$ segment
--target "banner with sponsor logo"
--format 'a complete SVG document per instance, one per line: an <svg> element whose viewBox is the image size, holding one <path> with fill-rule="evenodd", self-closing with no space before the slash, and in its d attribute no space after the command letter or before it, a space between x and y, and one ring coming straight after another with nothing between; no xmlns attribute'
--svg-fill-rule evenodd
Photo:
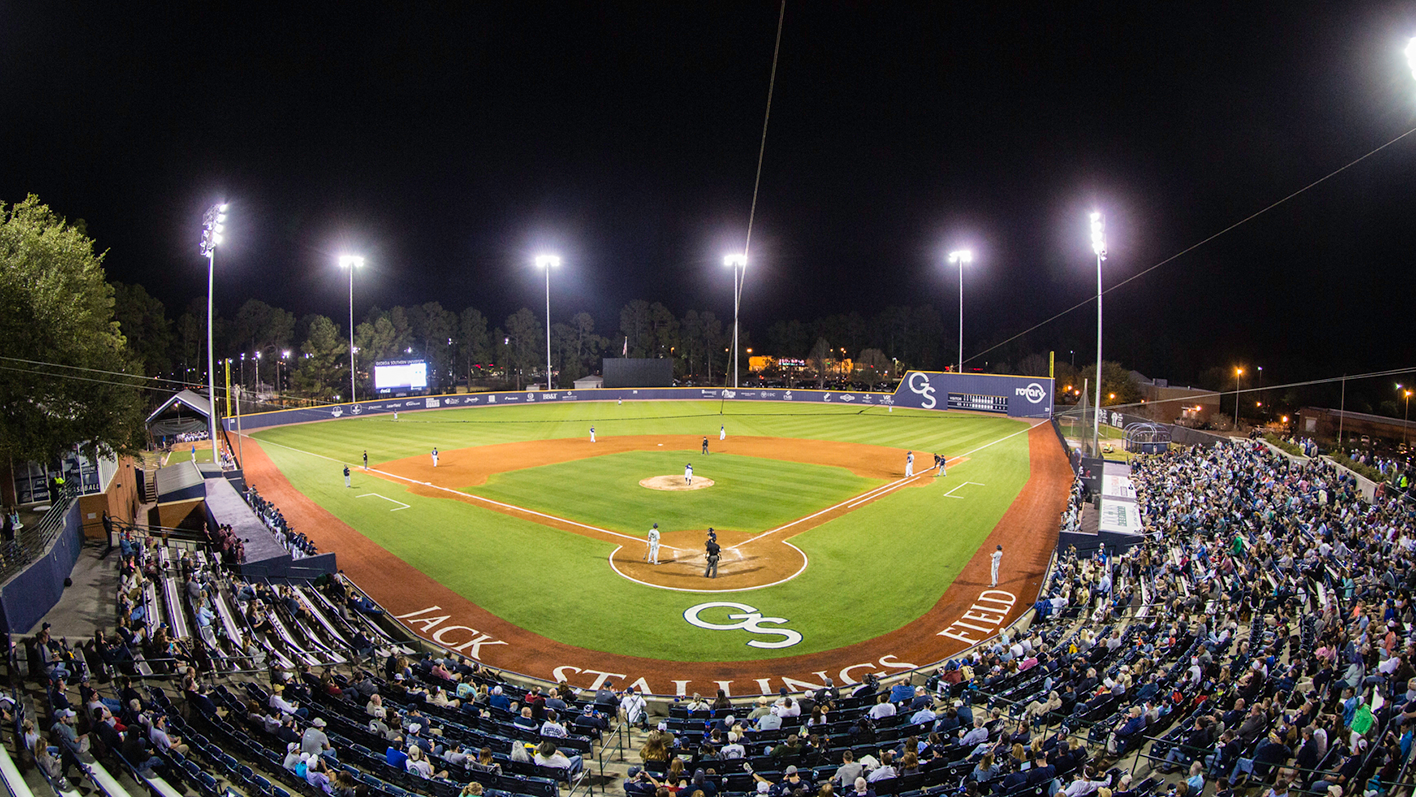
<svg viewBox="0 0 1416 797"><path fill-rule="evenodd" d="M1050 378L910 371L893 394L792 388L633 388L553 391L531 390L448 395L379 400L267 412L243 416L242 429L251 430L280 425L363 416L381 416L417 410L583 401L653 401L676 400L765 401L788 403L818 403L860 407L895 406L932 410L960 409L1000 413L1015 417L1051 417L1053 382ZM235 430L234 419L224 418L228 429Z"/></svg>
<svg viewBox="0 0 1416 797"><path fill-rule="evenodd" d="M1012 417L1050 418L1053 410L1053 379L1046 377L1038 377L910 371L902 381L893 397L896 406L935 410L957 409L1004 413Z"/></svg>

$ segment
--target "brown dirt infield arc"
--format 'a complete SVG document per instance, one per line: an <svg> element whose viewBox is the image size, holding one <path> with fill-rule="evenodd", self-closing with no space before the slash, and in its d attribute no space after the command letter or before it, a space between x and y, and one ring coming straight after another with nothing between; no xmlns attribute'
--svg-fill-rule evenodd
<svg viewBox="0 0 1416 797"><path fill-rule="evenodd" d="M481 658L487 665L556 681L556 668L576 686L587 687L608 672L629 683L641 678L654 693L706 692L732 681L737 694L774 691L781 677L819 682L825 672L842 683L858 680L867 672L888 672L942 660L968 647L967 643L940 634L967 615L998 616L997 627L1005 626L1031 606L1057 539L1057 519L1064 508L1073 473L1051 428L1043 422L1028 431L1030 478L985 541L962 568L940 600L926 614L886 635L834 650L764 661L674 662L593 651L546 638L503 620L437 582L363 536L295 489L252 439L247 439L245 468L249 480L322 550L337 552L339 567L394 616L439 609L418 617L447 616L456 624L411 628L439 645L457 645L471 632L505 643L480 647ZM419 494L465 501L524 517L527 510L487 505L483 500L453 490L483 483L493 473L574 460L603 454L659 448L695 450L701 438L686 436L631 436L603 438L595 444L583 439L545 440L442 452L436 471L426 455L392 462L380 467ZM643 539L541 516L537 522L622 545L611 562L626 577L666 588L702 587L701 529L665 534L658 568L643 563ZM901 484L901 452L892 448L796 439L736 437L731 453L846 467L860 475L889 482L880 492L928 483L932 476ZM720 543L737 558L715 587L722 591L748 589L780 580L801 569L801 553L785 539L850 510L844 505L761 535L721 532ZM989 590L989 553L1001 543L1006 550L998 589L1017 597L1007 610L975 603ZM752 593L728 592L722 600L749 600Z"/></svg>

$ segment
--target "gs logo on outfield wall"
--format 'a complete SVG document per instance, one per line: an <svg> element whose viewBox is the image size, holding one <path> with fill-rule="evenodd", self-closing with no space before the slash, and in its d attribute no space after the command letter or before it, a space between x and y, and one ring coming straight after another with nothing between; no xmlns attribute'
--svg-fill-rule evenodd
<svg viewBox="0 0 1416 797"><path fill-rule="evenodd" d="M760 611L743 603L718 601L705 603L691 607L684 612L684 620L701 629L723 631L744 630L752 634L782 637L778 640L769 642L758 639L749 640L745 645L761 649L779 649L793 646L801 642L803 638L800 633L790 629L762 627L760 623L785 624L789 620L778 617L764 617ZM700 612L714 608L729 608L739 610L725 619L738 621L730 624L711 623L699 617Z"/></svg>
<svg viewBox="0 0 1416 797"><path fill-rule="evenodd" d="M933 409L937 404L935 397L935 389L930 382L929 375L923 372L911 372L907 380L907 386L910 391L923 397L921 403L922 409Z"/></svg>

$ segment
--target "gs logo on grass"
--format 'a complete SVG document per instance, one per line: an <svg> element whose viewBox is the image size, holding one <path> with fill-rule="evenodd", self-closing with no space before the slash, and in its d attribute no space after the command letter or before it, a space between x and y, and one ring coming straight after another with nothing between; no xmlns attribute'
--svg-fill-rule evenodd
<svg viewBox="0 0 1416 797"><path fill-rule="evenodd" d="M684 619L694 626L709 630L745 630L753 634L777 636L782 638L776 641L749 640L745 645L761 649L779 649L793 646L800 643L803 638L800 633L789 629L762 627L760 623L769 623L779 625L788 622L785 618L773 617L764 617L760 611L748 605L740 603L719 601L700 604L685 610ZM712 608L731 608L739 611L728 615L726 619L736 621L730 624L717 624L701 619L699 613Z"/></svg>

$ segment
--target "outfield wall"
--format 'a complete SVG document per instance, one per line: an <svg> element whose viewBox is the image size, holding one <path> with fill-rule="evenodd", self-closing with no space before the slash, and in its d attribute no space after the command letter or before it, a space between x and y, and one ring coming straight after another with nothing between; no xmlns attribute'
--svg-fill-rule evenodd
<svg viewBox="0 0 1416 797"><path fill-rule="evenodd" d="M940 411L963 410L994 413L1023 418L1051 418L1053 409L1053 379L1037 377L909 371L893 394L803 389L727 388L636 388L549 391L531 390L385 399L267 412L241 417L242 431L297 423L442 408L599 401L670 401L674 400L767 401L785 403L836 404L861 407L884 406ZM232 432L237 428L236 418L223 418L224 426Z"/></svg>

